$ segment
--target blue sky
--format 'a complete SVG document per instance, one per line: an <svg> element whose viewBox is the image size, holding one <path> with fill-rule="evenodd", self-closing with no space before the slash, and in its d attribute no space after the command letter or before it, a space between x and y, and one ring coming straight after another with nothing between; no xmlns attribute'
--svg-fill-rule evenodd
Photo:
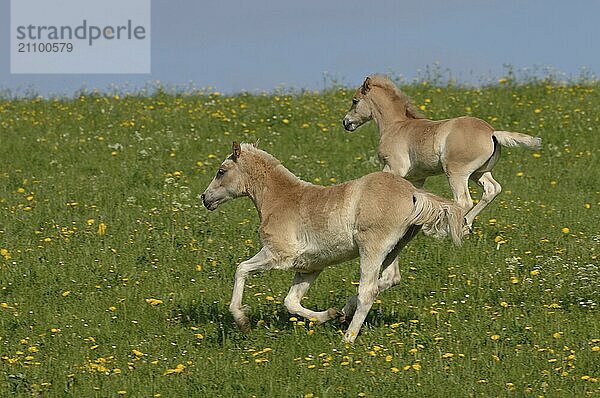
<svg viewBox="0 0 600 398"><path fill-rule="evenodd" d="M326 75L346 85L357 86L366 75L376 72L403 76L408 80L415 78L424 69L437 63L443 71L448 70L458 82L478 83L497 78L505 72L503 65L510 64L516 69L543 70L550 67L564 77L578 77L583 68L595 75L600 74L600 51L597 41L600 36L600 1L448 0L411 1L299 0L219 0L152 0L152 73L143 75L22 75L10 74L9 51L9 0L0 0L0 89L21 92L32 89L41 94L71 94L82 87L105 90L113 85L131 90L159 81L168 86L212 87L217 90L227 92L271 90L278 87L321 89Z"/></svg>

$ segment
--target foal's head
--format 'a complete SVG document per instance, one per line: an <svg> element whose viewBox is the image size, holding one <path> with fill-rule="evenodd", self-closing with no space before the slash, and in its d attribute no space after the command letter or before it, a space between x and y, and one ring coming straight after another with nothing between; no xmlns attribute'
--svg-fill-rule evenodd
<svg viewBox="0 0 600 398"><path fill-rule="evenodd" d="M360 126L373 118L372 111L373 107L371 101L367 96L371 88L371 78L367 77L364 82L356 91L353 97L351 106L344 118L343 121L344 128L348 131L353 131Z"/></svg>
<svg viewBox="0 0 600 398"><path fill-rule="evenodd" d="M366 78L362 85L357 89L353 97L351 106L343 120L343 125L347 131L353 131L360 126L373 118L376 110L380 113L382 117L386 118L419 119L424 117L411 102L408 96L401 92L391 80L385 76L373 75ZM386 112L394 114L384 114L383 103L393 104Z"/></svg>
<svg viewBox="0 0 600 398"><path fill-rule="evenodd" d="M231 155L222 163L213 179L207 188L201 196L204 206L211 211L216 209L220 204L232 199L245 195L244 186L244 176L238 161L242 151L240 144L234 141Z"/></svg>

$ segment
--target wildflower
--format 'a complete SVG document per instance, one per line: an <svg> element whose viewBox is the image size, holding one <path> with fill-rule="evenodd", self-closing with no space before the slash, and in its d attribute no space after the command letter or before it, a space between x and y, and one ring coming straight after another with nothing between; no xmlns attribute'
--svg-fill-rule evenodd
<svg viewBox="0 0 600 398"><path fill-rule="evenodd" d="M186 366L182 364L178 364L175 368L170 369L166 369L166 370L164 373L164 375L180 374L181 373L185 370Z"/></svg>
<svg viewBox="0 0 600 398"><path fill-rule="evenodd" d="M106 228L107 228L105 223L100 223L98 226L97 234L100 236L104 236L106 232Z"/></svg>
<svg viewBox="0 0 600 398"><path fill-rule="evenodd" d="M94 224L95 222L95 220L91 218L87 220L87 225L90 226Z"/></svg>
<svg viewBox="0 0 600 398"><path fill-rule="evenodd" d="M417 371L420 371L421 369L421 365L418 363L416 363L411 366L412 368L413 369Z"/></svg>
<svg viewBox="0 0 600 398"><path fill-rule="evenodd" d="M138 350L134 349L133 348L132 353L137 357L143 357L145 354L142 352Z"/></svg>
<svg viewBox="0 0 600 398"><path fill-rule="evenodd" d="M285 118L281 121L283 122L281 123L288 124L291 122L286 118Z"/></svg>
<svg viewBox="0 0 600 398"><path fill-rule="evenodd" d="M512 284L517 284L521 281L520 280L519 278L515 276L511 276L511 278L510 279Z"/></svg>
<svg viewBox="0 0 600 398"><path fill-rule="evenodd" d="M496 334L493 335L489 337L492 339L490 340L497 341L500 339L500 336Z"/></svg>
<svg viewBox="0 0 600 398"><path fill-rule="evenodd" d="M398 373L400 369L396 367L393 367L390 369L392 373Z"/></svg>
<svg viewBox="0 0 600 398"><path fill-rule="evenodd" d="M543 111L539 108L536 108L534 111L534 113L538 114L542 112Z"/></svg>
<svg viewBox="0 0 600 398"><path fill-rule="evenodd" d="M144 300L149 304L153 306L156 306L162 304L163 302L162 300L153 298L148 298Z"/></svg>
<svg viewBox="0 0 600 398"><path fill-rule="evenodd" d="M564 234L568 234L570 233L570 229L567 227L563 227L561 230L562 233Z"/></svg>
<svg viewBox="0 0 600 398"><path fill-rule="evenodd" d="M202 266L201 264L197 264L195 267L195 270L199 272L202 270Z"/></svg>
<svg viewBox="0 0 600 398"><path fill-rule="evenodd" d="M9 253L8 249L3 248L1 249L0 250L0 256L2 256L5 260L9 260L11 258L10 251Z"/></svg>
<svg viewBox="0 0 600 398"><path fill-rule="evenodd" d="M558 339L562 337L563 333L564 332L556 332L552 334L553 338Z"/></svg>
<svg viewBox="0 0 600 398"><path fill-rule="evenodd" d="M67 291L62 292L61 296L64 297L65 297L69 296L71 292L67 290Z"/></svg>
<svg viewBox="0 0 600 398"><path fill-rule="evenodd" d="M203 339L204 339L204 335L200 333L198 333L194 334L195 337L200 340Z"/></svg>

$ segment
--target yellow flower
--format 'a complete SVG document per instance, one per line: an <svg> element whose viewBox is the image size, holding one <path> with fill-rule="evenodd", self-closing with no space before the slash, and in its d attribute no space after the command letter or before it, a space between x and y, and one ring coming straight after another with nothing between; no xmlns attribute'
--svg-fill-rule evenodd
<svg viewBox="0 0 600 398"><path fill-rule="evenodd" d="M536 108L534 111L534 113L538 114L542 112L543 111L539 108Z"/></svg>
<svg viewBox="0 0 600 398"><path fill-rule="evenodd" d="M97 234L100 236L104 236L106 232L106 228L107 228L105 223L100 223L98 226Z"/></svg>
<svg viewBox="0 0 600 398"><path fill-rule="evenodd" d="M558 339L562 337L563 333L561 332L556 332L552 334L553 338Z"/></svg>
<svg viewBox="0 0 600 398"><path fill-rule="evenodd" d="M489 337L492 339L490 340L497 341L500 339L500 336L496 334L493 335Z"/></svg>
<svg viewBox="0 0 600 398"><path fill-rule="evenodd" d="M412 365L412 369L417 370L415 371L420 371L421 369L421 365L418 363L416 363Z"/></svg>
<svg viewBox="0 0 600 398"><path fill-rule="evenodd" d="M95 222L95 220L91 218L87 220L87 225L90 226L94 224Z"/></svg>
<svg viewBox="0 0 600 398"><path fill-rule="evenodd" d="M540 274L540 271L538 270L532 270L531 272L530 270L530 275L532 276L536 276Z"/></svg>
<svg viewBox="0 0 600 398"><path fill-rule="evenodd" d="M153 298L148 298L144 300L149 304L153 306L156 306L162 304L163 302L162 300Z"/></svg>
<svg viewBox="0 0 600 398"><path fill-rule="evenodd" d="M67 290L67 291L62 292L62 297L66 297L70 295L71 292Z"/></svg>
<svg viewBox="0 0 600 398"><path fill-rule="evenodd" d="M133 348L132 353L137 357L141 357L145 355L144 353L138 350L134 349Z"/></svg>
<svg viewBox="0 0 600 398"><path fill-rule="evenodd" d="M182 364L178 364L175 368L169 369L167 369L164 373L164 375L180 374L181 373L185 370L186 366Z"/></svg>
<svg viewBox="0 0 600 398"><path fill-rule="evenodd" d="M291 122L286 118L285 118L281 121L283 122L281 123L288 124Z"/></svg>
<svg viewBox="0 0 600 398"><path fill-rule="evenodd" d="M564 234L568 234L570 233L570 229L567 227L565 227L561 229L561 232Z"/></svg>
<svg viewBox="0 0 600 398"><path fill-rule="evenodd" d="M513 275L510 279L512 284L518 284L520 281L518 277L514 276Z"/></svg>
<svg viewBox="0 0 600 398"><path fill-rule="evenodd" d="M9 260L11 258L10 251L9 253L8 249L3 248L1 249L0 250L0 256L2 256L5 260Z"/></svg>

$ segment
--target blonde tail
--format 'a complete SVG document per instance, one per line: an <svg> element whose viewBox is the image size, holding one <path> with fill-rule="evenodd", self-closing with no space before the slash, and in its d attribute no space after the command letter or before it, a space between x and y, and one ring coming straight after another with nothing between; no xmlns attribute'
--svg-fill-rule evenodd
<svg viewBox="0 0 600 398"><path fill-rule="evenodd" d="M418 191L413 194L414 209L409 218L410 224L423 226L423 232L427 235L439 238L450 236L454 244L458 246L462 245L463 230L463 222L462 209L457 205L452 202L445 200L434 195L423 191Z"/></svg>
<svg viewBox="0 0 600 398"><path fill-rule="evenodd" d="M541 142L541 138L532 136L526 134L514 132L504 131L494 131L493 135L498 141L502 145L508 147L522 147L534 150L539 150L542 146Z"/></svg>

